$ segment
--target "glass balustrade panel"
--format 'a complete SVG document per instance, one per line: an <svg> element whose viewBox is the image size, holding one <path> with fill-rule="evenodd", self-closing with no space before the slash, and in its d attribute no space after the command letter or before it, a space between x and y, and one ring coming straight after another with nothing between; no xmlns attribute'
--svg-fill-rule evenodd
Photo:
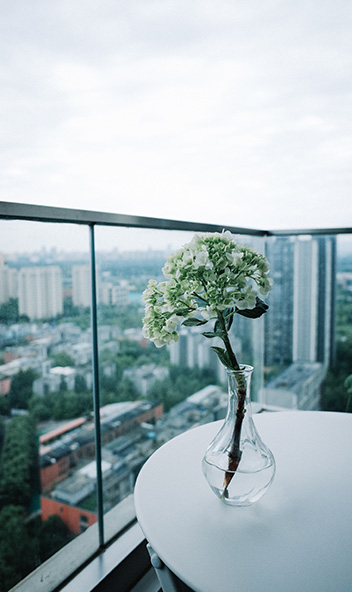
<svg viewBox="0 0 352 592"><path fill-rule="evenodd" d="M75 225L1 220L0 225L0 467L0 521L2 534L0 548L0 569L3 573L2 585L8 589L47 559L97 521L94 504L90 500L95 495L96 478L92 386L92 359L90 303L89 236L87 227ZM99 546L97 535L86 552L92 552Z"/></svg>

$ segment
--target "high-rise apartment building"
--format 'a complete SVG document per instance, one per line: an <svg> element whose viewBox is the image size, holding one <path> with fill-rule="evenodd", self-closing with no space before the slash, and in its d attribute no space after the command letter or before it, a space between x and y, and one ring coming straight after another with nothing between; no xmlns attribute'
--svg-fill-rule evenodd
<svg viewBox="0 0 352 592"><path fill-rule="evenodd" d="M0 304L6 303L12 298L17 298L18 294L18 270L8 267L6 264L5 256L0 253Z"/></svg>
<svg viewBox="0 0 352 592"><path fill-rule="evenodd" d="M90 273L90 269L89 264L77 264L72 266L72 301L74 306L90 307L91 302L91 292Z"/></svg>
<svg viewBox="0 0 352 592"><path fill-rule="evenodd" d="M321 237L303 239L298 238L295 242L294 257L294 298L293 321L293 361L301 361L320 362L327 368L333 358L334 346L335 312L336 241L335 237Z"/></svg>
<svg viewBox="0 0 352 592"><path fill-rule="evenodd" d="M265 347L264 362L266 367L284 367L292 362L293 352L293 293L294 279L293 275L294 259L294 239L285 237L273 237L268 240L266 253L270 266L270 275L274 281L274 285L273 289L269 294L266 300L269 305L269 310L264 319L265 323Z"/></svg>
<svg viewBox="0 0 352 592"><path fill-rule="evenodd" d="M19 315L26 315L31 319L49 319L63 313L63 289L61 269L57 266L39 266L37 267L25 267L20 269L18 279Z"/></svg>
<svg viewBox="0 0 352 592"><path fill-rule="evenodd" d="M293 335L293 360L298 360L315 361L317 356L316 346L319 319L318 310L319 263L319 248L316 240L311 240L310 237L304 237L304 240L296 240L294 252L294 312Z"/></svg>
<svg viewBox="0 0 352 592"><path fill-rule="evenodd" d="M332 360L334 349L336 252L336 237L321 236L317 237L276 237L268 240L267 255L271 269L271 275L274 280L274 287L268 298L269 311L265 318L265 363L267 367L284 367L296 361L321 362L326 368Z"/></svg>
<svg viewBox="0 0 352 592"><path fill-rule="evenodd" d="M281 369L280 373L270 380L264 388L260 390L260 400L268 404L304 409L317 409L320 405L320 394L326 370L334 358L336 250L336 238L324 236L306 237L276 237L268 241L267 255L271 268L271 274L275 283L268 300L271 309L265 317L265 364L268 369Z"/></svg>
<svg viewBox="0 0 352 592"><path fill-rule="evenodd" d="M320 321L318 325L317 348L317 359L326 366L333 364L335 357L336 331L336 294L337 256L337 239L335 235L328 237L321 237L318 239L319 247L319 257L320 277L318 300L319 313Z"/></svg>

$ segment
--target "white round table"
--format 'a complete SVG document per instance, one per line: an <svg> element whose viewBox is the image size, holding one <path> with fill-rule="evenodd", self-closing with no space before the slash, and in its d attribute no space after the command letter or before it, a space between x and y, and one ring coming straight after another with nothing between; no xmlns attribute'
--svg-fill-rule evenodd
<svg viewBox="0 0 352 592"><path fill-rule="evenodd" d="M196 592L350 592L352 588L352 415L341 413L291 411L256 414L254 420L264 441L273 451L276 461L276 474L273 483L262 499L252 506L236 508L227 506L214 495L202 474L201 461L206 447L223 422L216 422L193 429L175 438L156 451L145 464L138 477L135 489L135 505L138 520L146 538L160 558L176 575Z"/></svg>

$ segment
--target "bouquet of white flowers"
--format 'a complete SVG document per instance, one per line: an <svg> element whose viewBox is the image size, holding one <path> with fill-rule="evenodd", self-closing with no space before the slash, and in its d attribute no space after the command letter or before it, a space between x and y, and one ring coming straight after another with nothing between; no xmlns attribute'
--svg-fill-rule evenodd
<svg viewBox="0 0 352 592"><path fill-rule="evenodd" d="M210 320L215 320L214 329L203 333L206 338L218 337L223 341L225 348L213 347L221 362L230 370L239 370L239 364L230 344L229 333L235 313L254 318L260 317L269 307L260 299L259 295L265 296L271 288L273 282L268 276L269 267L266 258L252 249L238 244L234 241L230 231L220 233L195 235L193 239L169 258L162 270L166 280L158 283L154 280L150 280L147 288L142 295L145 302L144 335L154 342L157 347L177 341L178 337L177 329L180 325L191 326L205 325Z"/></svg>

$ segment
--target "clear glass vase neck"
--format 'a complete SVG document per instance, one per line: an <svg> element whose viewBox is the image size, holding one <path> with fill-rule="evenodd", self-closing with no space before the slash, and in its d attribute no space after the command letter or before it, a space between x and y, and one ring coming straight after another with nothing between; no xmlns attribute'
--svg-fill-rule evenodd
<svg viewBox="0 0 352 592"><path fill-rule="evenodd" d="M251 401L250 390L252 371L253 373L253 367L249 365L242 365L240 370L233 370L227 369L228 385L229 403L229 407L237 403L249 405Z"/></svg>

